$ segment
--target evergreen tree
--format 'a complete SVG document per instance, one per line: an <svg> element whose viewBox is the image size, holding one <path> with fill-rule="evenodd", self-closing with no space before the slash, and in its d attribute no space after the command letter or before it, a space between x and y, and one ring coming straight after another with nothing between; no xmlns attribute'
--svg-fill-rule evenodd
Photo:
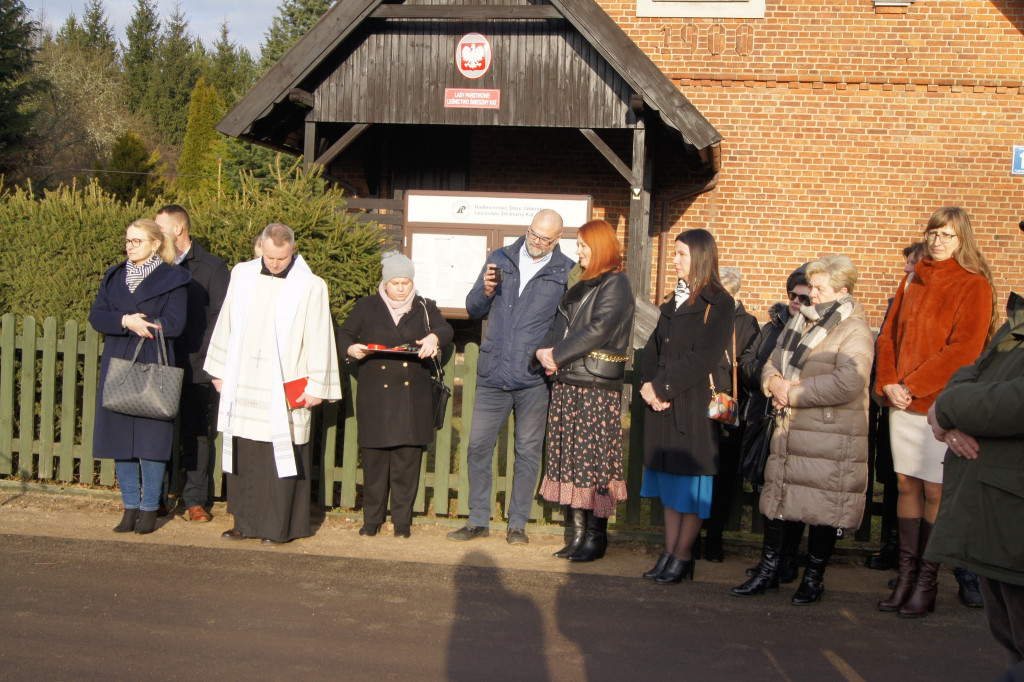
<svg viewBox="0 0 1024 682"><path fill-rule="evenodd" d="M230 40L227 21L221 23L219 40L213 45L213 50L207 63L206 76L207 81L216 88L218 93L229 109L236 104L244 93L257 79L256 66L249 52Z"/></svg>
<svg viewBox="0 0 1024 682"><path fill-rule="evenodd" d="M125 203L135 200L147 203L153 202L162 191L163 185L159 164L160 156L158 152L150 153L141 137L129 131L120 136L111 150L111 160L99 175L98 180L100 187Z"/></svg>
<svg viewBox="0 0 1024 682"><path fill-rule="evenodd" d="M207 84L205 78L200 77L191 95L188 123L178 167L178 179L177 186L179 195L193 194L218 190L218 168L226 153L226 146L221 135L214 128L224 114L224 103L213 86Z"/></svg>
<svg viewBox="0 0 1024 682"><path fill-rule="evenodd" d="M291 48L327 11L333 5L333 0L282 0L277 13L265 34L265 40L261 47L260 71L265 72Z"/></svg>
<svg viewBox="0 0 1024 682"><path fill-rule="evenodd" d="M137 113L144 109L143 104L146 100L156 68L160 23L157 13L157 7L154 0L136 0L135 11L126 29L127 46L122 45L123 59L123 69L127 85L126 92L129 108Z"/></svg>
<svg viewBox="0 0 1024 682"><path fill-rule="evenodd" d="M102 0L87 0L81 26L85 36L85 47L95 51L109 54L112 60L117 58L117 45L113 28L109 21Z"/></svg>
<svg viewBox="0 0 1024 682"><path fill-rule="evenodd" d="M169 144L176 146L181 144L187 127L189 99L199 75L199 65L194 42L188 31L188 22L180 5L176 5L159 40L157 54L157 68L150 82L149 97L149 108L153 111L154 124Z"/></svg>
<svg viewBox="0 0 1024 682"><path fill-rule="evenodd" d="M38 25L29 19L28 8L19 0L3 0L0 4L0 175L7 175L18 166L26 151L26 144L34 118L34 112L31 107L26 107L25 103L38 87L32 71Z"/></svg>

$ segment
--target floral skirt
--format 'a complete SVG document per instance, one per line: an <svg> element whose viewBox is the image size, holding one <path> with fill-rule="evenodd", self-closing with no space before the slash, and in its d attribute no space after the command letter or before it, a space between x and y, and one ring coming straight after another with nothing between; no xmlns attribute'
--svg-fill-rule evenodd
<svg viewBox="0 0 1024 682"><path fill-rule="evenodd" d="M589 509L598 517L607 518L614 513L618 502L628 498L623 473L622 452L621 401L620 391L600 388L584 388L556 382L552 391L548 420L547 464L540 491L545 500L579 509Z"/></svg>

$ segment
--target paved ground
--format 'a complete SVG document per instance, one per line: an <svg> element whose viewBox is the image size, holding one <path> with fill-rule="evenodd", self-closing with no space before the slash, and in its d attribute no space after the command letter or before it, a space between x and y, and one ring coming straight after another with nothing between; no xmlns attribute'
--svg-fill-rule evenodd
<svg viewBox="0 0 1024 682"><path fill-rule="evenodd" d="M752 556L731 554L723 564L698 563L695 583L661 587L638 579L658 550L640 545L615 545L606 560L578 566L549 557L560 544L558 536L537 533L528 547L509 547L499 535L459 545L444 539L445 527L419 523L410 540L358 537L358 521L327 515L313 538L266 549L254 541L229 542L218 539L231 520L221 509L211 524L190 524L179 518L167 519L154 535L122 537L109 532L120 516L116 499L7 491L0 490L0 674L3 679L216 679L633 680L992 680L1001 670L1002 653L988 635L983 613L956 604L953 576L944 573L937 613L917 621L903 621L873 609L889 575L846 564L829 569L825 601L809 608L789 605L790 587L777 595L746 599L730 597L728 587L741 581Z"/></svg>

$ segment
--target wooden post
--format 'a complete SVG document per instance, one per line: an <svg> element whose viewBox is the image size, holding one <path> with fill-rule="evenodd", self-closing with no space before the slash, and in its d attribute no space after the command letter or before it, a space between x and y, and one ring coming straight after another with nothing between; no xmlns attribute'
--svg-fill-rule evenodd
<svg viewBox="0 0 1024 682"><path fill-rule="evenodd" d="M626 271L635 296L650 297L650 266L653 254L653 241L650 231L650 200L653 169L652 158L648 153L645 127L641 118L637 123L633 136L632 178L630 190L630 199Z"/></svg>
<svg viewBox="0 0 1024 682"><path fill-rule="evenodd" d="M303 167L305 172L309 172L316 158L316 122L307 119L305 123L303 154Z"/></svg>

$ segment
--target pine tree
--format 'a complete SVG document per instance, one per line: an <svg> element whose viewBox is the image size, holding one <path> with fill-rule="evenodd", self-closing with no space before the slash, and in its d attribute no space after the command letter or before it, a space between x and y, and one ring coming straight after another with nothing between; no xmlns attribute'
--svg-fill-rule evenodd
<svg viewBox="0 0 1024 682"><path fill-rule="evenodd" d="M158 152L149 153L142 138L129 130L120 136L111 151L110 161L99 175L98 180L100 187L125 203L136 200L150 204L160 194L163 184L159 166L160 156Z"/></svg>
<svg viewBox="0 0 1024 682"><path fill-rule="evenodd" d="M0 5L0 175L7 175L18 166L26 151L25 147L34 118L34 111L24 106L26 102L39 86L32 73L35 50L35 40L39 29L37 23L29 19L28 8L19 0L4 0Z"/></svg>
<svg viewBox="0 0 1024 682"><path fill-rule="evenodd" d="M219 37L207 63L206 80L215 87L229 109L236 104L244 93L256 80L256 66L249 52L230 40L227 22L221 24Z"/></svg>
<svg viewBox="0 0 1024 682"><path fill-rule="evenodd" d="M127 88L128 108L137 113L143 110L144 106L156 68L160 23L157 13L157 7L154 0L136 0L135 11L126 29L127 46L122 45L123 65Z"/></svg>
<svg viewBox="0 0 1024 682"><path fill-rule="evenodd" d="M278 12L265 34L265 40L261 47L260 71L264 72L280 59L327 11L333 5L333 0L283 0L278 7Z"/></svg>
<svg viewBox="0 0 1024 682"><path fill-rule="evenodd" d="M190 95L200 74L194 41L188 31L188 22L180 6L176 5L158 43L157 69L151 78L148 96L156 128L166 139L169 144L176 146L180 145L184 137L188 119L188 107Z"/></svg>
<svg viewBox="0 0 1024 682"><path fill-rule="evenodd" d="M107 17L107 13L102 0L87 0L81 24L85 37L85 47L95 51L109 54L111 59L115 60L117 56L117 43L115 37L114 30Z"/></svg>
<svg viewBox="0 0 1024 682"><path fill-rule="evenodd" d="M195 194L201 192L216 191L217 185L218 166L226 154L226 146L221 135L214 128L224 114L224 103L213 86L207 84L205 78L199 77L191 96L187 129L178 166L179 177L177 187L179 195Z"/></svg>

